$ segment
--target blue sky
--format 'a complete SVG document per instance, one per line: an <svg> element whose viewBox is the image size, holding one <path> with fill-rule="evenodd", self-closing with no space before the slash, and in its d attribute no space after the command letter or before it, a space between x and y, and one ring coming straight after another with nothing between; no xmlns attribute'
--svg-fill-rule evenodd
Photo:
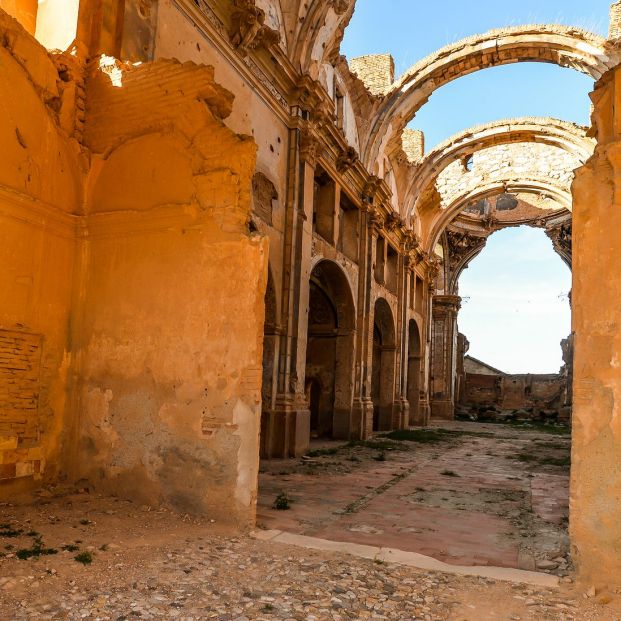
<svg viewBox="0 0 621 621"><path fill-rule="evenodd" d="M462 276L460 293L467 298L460 316L460 328L471 340L471 354L508 372L556 372L561 364L560 340L570 333L569 306L565 298L571 287L569 271L552 249L551 243L541 231L520 228L499 232L490 239L488 246ZM390 52L395 57L397 77L420 59L446 45L468 36L509 25L540 23L558 23L580 27L602 35L607 33L609 8L612 0L522 0L518 2L491 0L428 2L420 0L357 0L357 8L344 40L342 50L349 58L366 54ZM591 79L572 70L544 64L524 63L480 71L453 82L437 91L415 117L410 126L425 131L427 152L443 140L468 127L504 118L526 116L550 116L582 124L589 124Z"/></svg>
<svg viewBox="0 0 621 621"><path fill-rule="evenodd" d="M541 23L558 23L577 26L602 35L607 33L609 8L612 0L521 0L517 2L489 0L429 2L418 0L357 0L354 16L346 32L342 50L348 58L368 54L389 52L394 56L397 77L419 60L442 47L468 36L509 25ZM416 116L411 126L425 131L427 151L445 139L467 127L503 118L522 116L551 116L588 125L590 104L588 95L594 83L590 78L573 70L539 63L526 63L499 67L471 74L438 90Z"/></svg>
<svg viewBox="0 0 621 621"><path fill-rule="evenodd" d="M571 333L570 308L567 295L571 288L571 272L554 251L551 242L542 230L528 227L502 230L491 236L485 249L470 265L460 278L460 294L462 298L462 309L459 314L459 328L471 341L470 354L508 373L556 373L562 364L560 341Z"/></svg>

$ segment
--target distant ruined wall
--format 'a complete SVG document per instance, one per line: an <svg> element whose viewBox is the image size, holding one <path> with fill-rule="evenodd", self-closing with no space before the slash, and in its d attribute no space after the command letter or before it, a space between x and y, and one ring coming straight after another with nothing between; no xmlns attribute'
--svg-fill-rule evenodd
<svg viewBox="0 0 621 621"><path fill-rule="evenodd" d="M550 418L555 411L556 419L563 404L565 381L561 375L497 375L466 373L465 389L461 406L481 410L486 407L507 411L512 410L521 410L521 418Z"/></svg>

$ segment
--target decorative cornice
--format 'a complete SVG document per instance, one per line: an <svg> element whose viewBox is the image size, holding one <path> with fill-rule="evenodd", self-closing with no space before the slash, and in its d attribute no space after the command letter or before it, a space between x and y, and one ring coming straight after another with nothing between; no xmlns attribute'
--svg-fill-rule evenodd
<svg viewBox="0 0 621 621"><path fill-rule="evenodd" d="M336 165L338 172L342 174L346 172L355 165L358 160L358 156L357 152L355 148L350 146L345 150L341 152L337 159Z"/></svg>
<svg viewBox="0 0 621 621"><path fill-rule="evenodd" d="M452 272L457 270L461 265L465 259L469 257L475 252L485 246L487 240L487 236L479 236L471 235L466 232L459 232L447 230L446 235L448 246L448 261L449 267Z"/></svg>
<svg viewBox="0 0 621 621"><path fill-rule="evenodd" d="M299 150L301 159L315 167L323 149L322 141L320 139L310 127L304 127L300 129Z"/></svg>
<svg viewBox="0 0 621 621"><path fill-rule="evenodd" d="M231 0L235 9L232 14L232 22L230 34L231 43L244 57L251 50L262 48L269 48L280 42L280 33L265 25L266 16L264 11L255 5L255 0Z"/></svg>
<svg viewBox="0 0 621 621"><path fill-rule="evenodd" d="M555 251L565 259L571 262L572 252L572 223L569 221L553 228L550 228L545 232L552 241Z"/></svg>
<svg viewBox="0 0 621 621"><path fill-rule="evenodd" d="M403 223L402 219L398 214L393 211L391 211L388 215L386 219L386 224L385 224L387 231L392 232L399 228Z"/></svg>
<svg viewBox="0 0 621 621"><path fill-rule="evenodd" d="M374 175L371 175L366 183L365 183L362 194L362 201L372 205L375 201L375 198L382 182L380 178Z"/></svg>
<svg viewBox="0 0 621 621"><path fill-rule="evenodd" d="M440 316L451 313L457 313L461 307L461 297L454 295L436 295L433 299L433 308L434 318L437 314Z"/></svg>
<svg viewBox="0 0 621 621"><path fill-rule="evenodd" d="M373 234L379 234L383 229L385 222L384 216L379 209L375 208L371 208L369 211L368 224L369 228Z"/></svg>

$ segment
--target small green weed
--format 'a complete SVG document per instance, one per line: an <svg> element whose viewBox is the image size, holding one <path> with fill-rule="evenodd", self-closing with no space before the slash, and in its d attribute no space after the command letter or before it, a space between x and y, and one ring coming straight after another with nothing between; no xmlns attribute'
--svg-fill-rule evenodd
<svg viewBox="0 0 621 621"><path fill-rule="evenodd" d="M407 446L400 442L391 441L391 440L374 439L372 440L353 440L348 443L347 447L352 448L360 447L380 451L407 450Z"/></svg>
<svg viewBox="0 0 621 621"><path fill-rule="evenodd" d="M416 429L414 430L396 430L385 435L386 438L397 441L402 441L421 443L426 443L433 444L441 442L445 440L442 434L437 430Z"/></svg>
<svg viewBox="0 0 621 621"><path fill-rule="evenodd" d="M539 457L531 453L520 453L515 456L516 460L526 463L530 463L539 461Z"/></svg>
<svg viewBox="0 0 621 621"><path fill-rule="evenodd" d="M289 510L291 507L291 500L285 492L281 492L276 498L274 502L273 508L280 511Z"/></svg>
<svg viewBox="0 0 621 621"><path fill-rule="evenodd" d="M311 458L316 457L336 455L339 451L339 447L330 447L328 448L313 449L307 452L306 456Z"/></svg>
<svg viewBox="0 0 621 621"><path fill-rule="evenodd" d="M12 528L9 524L7 527L5 524L0 532L0 537L11 538L19 537L23 534L23 530Z"/></svg>
<svg viewBox="0 0 621 621"><path fill-rule="evenodd" d="M460 475L455 472L451 470L444 470L439 473L443 476L452 477L460 477Z"/></svg>
<svg viewBox="0 0 621 621"><path fill-rule="evenodd" d="M571 435L571 427L563 425L557 425L542 423L535 421L528 422L518 421L511 421L509 424L513 427L553 435L566 436Z"/></svg>
<svg viewBox="0 0 621 621"><path fill-rule="evenodd" d="M93 561L93 555L89 552L82 552L74 557L75 561L84 565L88 565L92 563Z"/></svg>
<svg viewBox="0 0 621 621"><path fill-rule="evenodd" d="M25 548L17 550L16 557L21 560L26 560L33 557L37 558L41 556L54 555L59 551L53 548L46 548L41 537L36 537L31 548Z"/></svg>

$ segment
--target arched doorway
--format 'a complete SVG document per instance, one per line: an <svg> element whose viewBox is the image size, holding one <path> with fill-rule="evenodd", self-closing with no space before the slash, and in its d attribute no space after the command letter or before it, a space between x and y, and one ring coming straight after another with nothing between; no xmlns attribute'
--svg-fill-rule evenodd
<svg viewBox="0 0 621 621"><path fill-rule="evenodd" d="M307 400L311 414L311 437L330 437L349 440L351 429L351 414L353 398L353 371L355 310L349 282L339 266L329 261L321 261L312 271L310 283L308 334L305 383Z"/></svg>
<svg viewBox="0 0 621 621"><path fill-rule="evenodd" d="M408 340L408 356L407 379L407 397L409 404L409 424L412 426L421 426L425 425L424 414L420 406L421 361L422 357L420 332L416 321L412 319L409 323Z"/></svg>
<svg viewBox="0 0 621 621"><path fill-rule="evenodd" d="M396 345L395 340L395 327L392 312L389 305L385 299L380 298L375 302L373 337L372 380L372 386L371 395L373 403L373 431L387 431L393 429L393 413Z"/></svg>

